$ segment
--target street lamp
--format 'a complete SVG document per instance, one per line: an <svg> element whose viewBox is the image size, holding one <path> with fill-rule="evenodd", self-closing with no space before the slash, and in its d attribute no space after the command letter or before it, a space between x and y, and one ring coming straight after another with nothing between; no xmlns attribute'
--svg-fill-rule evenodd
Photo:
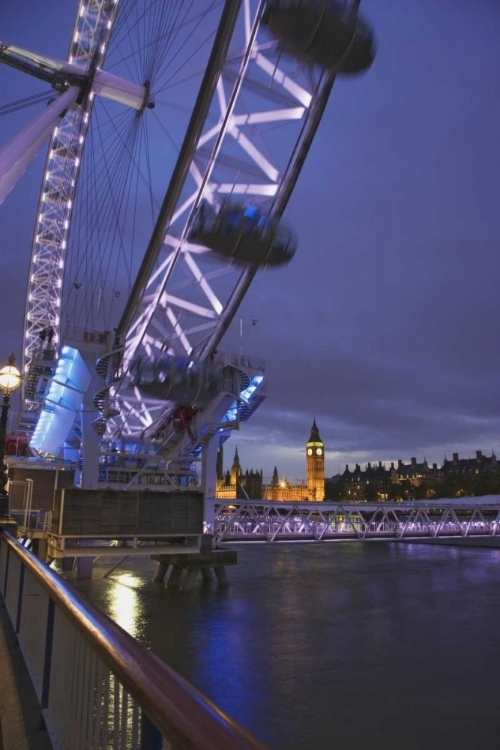
<svg viewBox="0 0 500 750"><path fill-rule="evenodd" d="M8 467L4 464L5 448L5 443L8 413L10 405L10 396L12 392L18 388L21 383L21 375L19 371L15 366L15 356L11 354L7 365L0 369L0 388L3 392L0 421L0 518L9 518L9 497L6 488L8 480Z"/></svg>

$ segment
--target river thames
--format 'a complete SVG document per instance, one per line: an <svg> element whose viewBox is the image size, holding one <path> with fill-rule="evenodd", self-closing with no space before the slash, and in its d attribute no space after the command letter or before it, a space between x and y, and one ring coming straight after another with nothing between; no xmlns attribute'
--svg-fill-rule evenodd
<svg viewBox="0 0 500 750"><path fill-rule="evenodd" d="M156 565L148 558L130 558L108 578L102 578L114 561L101 559L94 569L94 580L77 585L96 605L254 733L273 750L315 750L377 748L388 750L436 749L471 750L497 748L500 729L499 647L500 597L500 551L415 544L345 543L238 545L239 565L228 569L232 585L221 591L213 584L201 584L189 593L175 592L150 581Z"/></svg>

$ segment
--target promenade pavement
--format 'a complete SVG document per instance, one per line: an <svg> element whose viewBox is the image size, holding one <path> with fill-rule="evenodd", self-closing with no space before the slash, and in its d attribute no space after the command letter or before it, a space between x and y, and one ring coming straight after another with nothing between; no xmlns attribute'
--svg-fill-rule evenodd
<svg viewBox="0 0 500 750"><path fill-rule="evenodd" d="M28 673L3 601L0 596L0 750L53 750L47 731L41 726L41 714L37 698Z"/></svg>

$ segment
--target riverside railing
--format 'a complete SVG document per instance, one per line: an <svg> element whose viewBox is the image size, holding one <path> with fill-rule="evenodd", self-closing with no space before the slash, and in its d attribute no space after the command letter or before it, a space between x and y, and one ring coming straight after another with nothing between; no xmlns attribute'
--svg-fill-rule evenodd
<svg viewBox="0 0 500 750"><path fill-rule="evenodd" d="M3 599L39 701L43 718L54 747L66 750L266 750L260 743L191 685L101 612L53 571L31 554L8 533L0 531L0 594Z"/></svg>

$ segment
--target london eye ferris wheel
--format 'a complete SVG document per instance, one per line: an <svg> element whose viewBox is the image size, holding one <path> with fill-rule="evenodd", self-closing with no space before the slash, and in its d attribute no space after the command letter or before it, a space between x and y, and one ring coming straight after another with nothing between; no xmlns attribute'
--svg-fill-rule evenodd
<svg viewBox="0 0 500 750"><path fill-rule="evenodd" d="M32 244L23 345L24 423L31 433L32 450L49 455L85 448L89 463L87 486L96 484L98 456L119 446L136 453L161 455L169 465L194 458L214 433L255 409L265 394L263 365L240 358L224 359L216 350L259 268L287 263L296 251L296 238L282 217L305 160L337 75L351 75L368 69L376 55L373 34L353 1L339 2L331 0L80 0L66 61L0 41L0 61L44 82L48 90L33 100L45 105L32 122L0 149L0 201L4 200L42 144L49 142Z"/></svg>

